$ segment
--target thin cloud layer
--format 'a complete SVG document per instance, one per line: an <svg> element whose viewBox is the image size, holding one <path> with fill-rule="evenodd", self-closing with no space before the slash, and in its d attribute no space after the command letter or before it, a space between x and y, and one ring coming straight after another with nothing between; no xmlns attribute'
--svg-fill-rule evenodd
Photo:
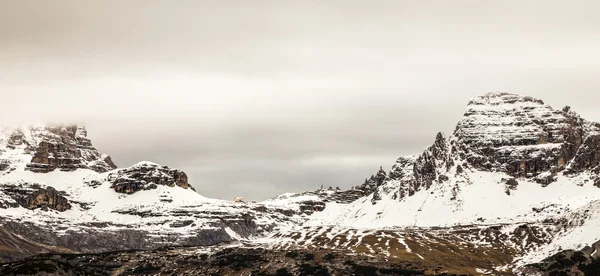
<svg viewBox="0 0 600 276"><path fill-rule="evenodd" d="M600 93L599 19L594 12L600 8L597 1L498 1L494 3L477 1L378 1L332 1L328 2L292 1L221 1L213 3L198 1L130 1L5 1L0 2L0 124L36 122L72 122L86 124L96 147L112 155L119 166L127 166L144 159L184 169L199 192L207 196L223 198L238 196L260 200L282 193L318 188L322 185L347 188L356 185L383 165L387 170L400 155L417 153L431 144L438 130L451 134L470 97L492 91L506 91L539 97L557 108L568 105L590 120L600 121L597 105Z"/></svg>

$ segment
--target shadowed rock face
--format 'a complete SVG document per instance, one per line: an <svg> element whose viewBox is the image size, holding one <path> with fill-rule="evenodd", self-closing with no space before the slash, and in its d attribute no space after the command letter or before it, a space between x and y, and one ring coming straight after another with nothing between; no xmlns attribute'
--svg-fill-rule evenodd
<svg viewBox="0 0 600 276"><path fill-rule="evenodd" d="M21 200L17 200L21 206L30 209L35 209L39 208L46 209L48 208L62 212L71 209L71 205L68 201L62 194L51 187L47 187L47 188L39 190Z"/></svg>
<svg viewBox="0 0 600 276"><path fill-rule="evenodd" d="M12 203L5 203L6 207L15 207L20 206L32 210L40 208L44 210L52 209L61 212L71 209L72 207L65 195L65 193L56 190L52 187L42 188L37 184L27 185L20 184L19 186L15 185L5 185L0 187L0 191L10 196L15 201ZM0 205L3 205L1 201Z"/></svg>
<svg viewBox="0 0 600 276"><path fill-rule="evenodd" d="M182 171L164 166L148 162L142 162L129 168L116 171L108 176L108 181L112 183L111 187L117 192L120 193L132 194L138 191L144 190L155 189L156 185L173 186L177 186L186 189L190 188L193 189L189 184L187 175Z"/></svg>
<svg viewBox="0 0 600 276"><path fill-rule="evenodd" d="M146 231L137 229L123 229L107 231L104 227L115 226L114 224L73 230L66 230L62 235L58 235L51 230L35 224L2 220L0 217L0 230L4 231L6 236L18 237L18 244L12 243L8 244L6 250L0 250L5 261L15 261L34 254L46 252L71 252L94 253L125 250L150 250L162 246L211 246L216 244L232 242L231 238L225 230L212 228L200 230L184 237L184 236L172 234L161 236L152 235ZM26 252L15 252L25 245L31 245ZM233 222L227 222L230 226L234 227ZM0 238L4 237L0 231Z"/></svg>

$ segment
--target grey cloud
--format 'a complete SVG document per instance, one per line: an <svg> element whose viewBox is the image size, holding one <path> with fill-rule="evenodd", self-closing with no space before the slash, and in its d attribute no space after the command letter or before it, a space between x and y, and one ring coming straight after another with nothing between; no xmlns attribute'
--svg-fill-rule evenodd
<svg viewBox="0 0 600 276"><path fill-rule="evenodd" d="M397 157L418 152L431 144L438 130L450 134L471 97L491 91L505 91L538 97L557 108L568 105L590 120L600 121L598 109L600 64L597 1L219 1L94 1L60 0L52 1L8 0L0 1L0 124L44 121L85 123L96 146L124 167L145 159L184 169L201 194L228 199L234 194L261 200L285 191L300 191L326 185L346 187L357 184L381 165L389 169Z"/></svg>

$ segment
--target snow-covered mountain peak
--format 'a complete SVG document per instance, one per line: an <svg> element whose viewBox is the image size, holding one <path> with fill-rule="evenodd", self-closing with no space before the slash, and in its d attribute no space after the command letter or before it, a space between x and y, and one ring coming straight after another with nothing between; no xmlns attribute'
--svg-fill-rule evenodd
<svg viewBox="0 0 600 276"><path fill-rule="evenodd" d="M61 142L63 136L67 136L73 139L82 138L87 138L87 131L85 126L70 124L51 124L35 123L35 124L12 126L4 126L0 127L0 144L17 146L23 144L32 147L38 146L40 142L47 141L56 143Z"/></svg>
<svg viewBox="0 0 600 276"><path fill-rule="evenodd" d="M597 153L596 143L600 134L600 128L598 124L586 121L567 107L560 110L554 109L541 100L531 97L505 93L490 93L471 100L463 117L458 124L453 135L456 139L456 154L474 168L482 170L503 172L513 177L539 177L538 182L545 184L552 182L555 174L568 168L572 171L579 172L596 167L599 160L588 156L582 156L578 153L582 147ZM582 157L586 161L579 161Z"/></svg>
<svg viewBox="0 0 600 276"><path fill-rule="evenodd" d="M14 127L3 127L0 132L0 172L5 174L11 171L23 169L38 173L46 173L58 169L64 171L72 171L78 169L89 169L99 172L105 172L116 168L110 157L98 151L87 137L87 131L84 126L74 125L52 125L37 124Z"/></svg>
<svg viewBox="0 0 600 276"><path fill-rule="evenodd" d="M356 188L367 195L338 210L328 205L324 212L315 216L314 224L329 223L333 220L337 224L354 226L367 225L384 227L397 226L419 226L450 225L464 223L513 221L517 216L528 221L532 208L542 208L554 204L558 206L576 206L600 197L600 181L600 137L598 124L588 122L568 108L556 110L536 98L506 93L489 93L471 100L454 133L448 137L438 133L430 146L421 153L399 158L387 175L378 173ZM582 201L583 195L590 197Z"/></svg>

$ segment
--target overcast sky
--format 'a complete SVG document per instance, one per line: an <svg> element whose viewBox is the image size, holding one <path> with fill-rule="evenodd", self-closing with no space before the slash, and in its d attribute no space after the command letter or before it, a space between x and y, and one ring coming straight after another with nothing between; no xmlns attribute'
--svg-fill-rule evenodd
<svg viewBox="0 0 600 276"><path fill-rule="evenodd" d="M185 170L197 191L206 196L228 199L238 196L260 200L282 193L316 189L322 185L346 188L359 184L382 165L387 171L399 156L420 152L432 143L438 130L450 133L462 115L469 98L492 91L505 91L538 97L557 108L568 105L588 119L600 122L600 1L444 1L350 1L272 1L121 1L60 1L0 0L0 124L11 124L43 121L84 123L95 146L112 157L118 166L129 166L145 159Z"/></svg>

